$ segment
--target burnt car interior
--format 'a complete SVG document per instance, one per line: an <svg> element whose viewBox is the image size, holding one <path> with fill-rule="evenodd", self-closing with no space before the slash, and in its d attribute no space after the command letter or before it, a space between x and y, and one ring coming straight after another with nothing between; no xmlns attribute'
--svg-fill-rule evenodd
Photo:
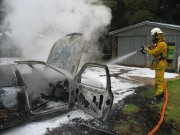
<svg viewBox="0 0 180 135"><path fill-rule="evenodd" d="M67 106L67 103L69 99L68 88L69 90L69 82L67 78L62 74L47 66L47 65L31 63L26 63L28 64L18 64L16 67L20 72L22 76L26 89L29 105L29 107L33 113L40 113L46 111L57 109L63 109L64 106Z"/></svg>

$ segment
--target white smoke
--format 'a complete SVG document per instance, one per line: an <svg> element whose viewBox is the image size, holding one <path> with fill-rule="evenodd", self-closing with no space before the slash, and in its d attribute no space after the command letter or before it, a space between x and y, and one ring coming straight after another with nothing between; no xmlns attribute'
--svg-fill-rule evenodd
<svg viewBox="0 0 180 135"><path fill-rule="evenodd" d="M53 44L60 38L70 33L78 32L83 34L87 40L92 40L90 39L96 40L100 37L103 32L106 31L107 27L110 23L111 19L111 13L110 9L100 3L99 0L4 0L3 4L6 10L6 16L4 22L4 27L10 30L16 42L16 45L20 47L23 51L23 57L29 59L33 59L46 60L48 56L50 50Z"/></svg>

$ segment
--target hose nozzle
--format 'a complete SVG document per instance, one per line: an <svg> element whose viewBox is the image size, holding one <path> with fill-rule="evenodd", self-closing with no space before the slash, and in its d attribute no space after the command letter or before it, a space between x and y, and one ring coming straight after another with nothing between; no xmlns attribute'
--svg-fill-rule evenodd
<svg viewBox="0 0 180 135"><path fill-rule="evenodd" d="M136 52L140 52L145 55L144 48L145 50L145 46L141 46L141 49Z"/></svg>
<svg viewBox="0 0 180 135"><path fill-rule="evenodd" d="M145 46L141 46L141 51L145 56L144 48L145 50Z"/></svg>

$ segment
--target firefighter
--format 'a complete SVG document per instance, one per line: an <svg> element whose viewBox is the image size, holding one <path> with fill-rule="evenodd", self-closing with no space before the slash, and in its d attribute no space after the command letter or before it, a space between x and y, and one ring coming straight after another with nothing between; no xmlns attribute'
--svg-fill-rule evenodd
<svg viewBox="0 0 180 135"><path fill-rule="evenodd" d="M167 54L167 45L163 37L163 33L160 28L155 28L151 30L152 41L153 41L154 46L150 45L149 45L144 49L148 52L147 53L154 56L154 58L150 67L150 69L155 70L155 80L154 78L156 90L155 96L157 101L161 101L161 100L164 96L164 82L165 84L164 75L165 69L167 68L168 64L166 60Z"/></svg>

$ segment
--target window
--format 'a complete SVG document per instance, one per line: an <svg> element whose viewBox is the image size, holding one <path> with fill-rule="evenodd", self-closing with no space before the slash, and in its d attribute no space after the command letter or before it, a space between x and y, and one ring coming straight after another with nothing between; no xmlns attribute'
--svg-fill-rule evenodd
<svg viewBox="0 0 180 135"><path fill-rule="evenodd" d="M81 76L81 83L91 86L98 88L101 88L106 89L107 85L107 81L106 72L104 68L98 67L94 67L88 66L83 72Z"/></svg>
<svg viewBox="0 0 180 135"><path fill-rule="evenodd" d="M0 69L0 87L8 87L17 86L17 78L16 78L14 70L12 65L9 65L5 66L1 66Z"/></svg>

